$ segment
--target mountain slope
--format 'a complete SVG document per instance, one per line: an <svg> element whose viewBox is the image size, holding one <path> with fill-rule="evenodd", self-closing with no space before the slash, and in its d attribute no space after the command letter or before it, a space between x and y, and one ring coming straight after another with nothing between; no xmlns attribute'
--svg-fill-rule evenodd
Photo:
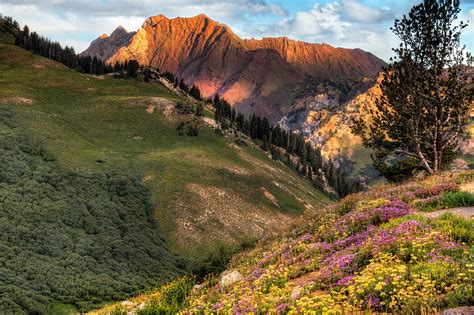
<svg viewBox="0 0 474 315"><path fill-rule="evenodd" d="M191 115L180 114L174 105L181 99L160 84L91 76L74 72L61 64L36 56L17 47L0 43L0 111L11 119L2 124L2 136L15 132L16 136L0 146L15 156L4 161L0 179L0 193L8 192L8 198L0 198L0 210L5 233L1 234L1 246L10 254L2 257L3 269L9 290L0 300L0 313L19 312L50 312L51 308L65 304L82 311L106 300L121 298L161 283L195 265L216 248L230 246L278 232L289 221L307 211L313 211L330 202L327 197L283 164L272 160L251 144L237 146L231 136L224 137L214 132L204 121L198 120L199 136L193 137L179 134L176 128L180 123L196 119ZM41 280L51 266L62 266L51 279ZM16 239L11 236L34 234L29 241ZM24 219L18 209L28 209ZM16 164L24 160L28 164L21 168ZM62 265L56 260L77 262ZM24 288L21 294L14 288Z"/></svg>
<svg viewBox="0 0 474 315"><path fill-rule="evenodd" d="M369 183L379 179L379 175L372 165L371 151L362 145L360 137L353 134L350 127L354 119L363 118L370 122L371 111L375 109L376 100L381 96L381 88L382 74L380 74L375 83L369 82L356 82L353 91L365 91L359 94L351 92L346 94L350 98L342 98L338 88L328 88L329 84L323 89L319 87L305 97L298 100L292 107L288 116L282 120L282 124L288 128L299 128L314 145L321 147L324 156L328 157L347 156L351 161L348 166L351 170L351 175L361 178ZM460 141L459 157L466 162L457 161L466 167L473 168L472 150L473 146L474 103L471 112L471 117L466 129L466 133Z"/></svg>
<svg viewBox="0 0 474 315"><path fill-rule="evenodd" d="M121 303L111 305L92 313L97 315L122 313L133 314L146 314L170 311L182 314L207 313L304 314L308 313L325 314L365 313L404 314L421 313L438 314L447 309L461 307L446 313L470 313L474 300L472 275L473 271L474 215L474 172L448 173L443 175L397 185L384 185L373 188L367 192L352 195L312 216L307 216L295 222L292 229L273 240L262 241L254 248L235 256L224 273L219 276L212 276L195 286L193 280L186 277L158 289L150 294L145 294Z"/></svg>
<svg viewBox="0 0 474 315"><path fill-rule="evenodd" d="M108 61L112 63L129 59L136 59L141 63L175 73L179 78L183 78L189 85L197 85L205 97L211 97L216 93L223 97L243 113L255 113L265 116L274 122L286 114L291 104L311 80L326 78L344 80L359 80L364 77L373 77L385 63L373 55L358 49L354 50L337 48L326 45L310 44L283 38L256 40L244 40L234 34L228 26L216 22L204 15L188 18L169 19L161 14L147 19L128 44L122 45ZM97 45L97 39L84 53L105 50Z"/></svg>
<svg viewBox="0 0 474 315"><path fill-rule="evenodd" d="M124 46L129 44L135 32L127 32L121 25L112 32L110 36L104 34L99 37L92 42L89 48L85 50L82 54L87 55L92 57L96 57L102 60L106 60L113 56L118 49Z"/></svg>
<svg viewBox="0 0 474 315"><path fill-rule="evenodd" d="M372 54L359 49L354 49L336 48L326 44L315 44L289 39L285 37L277 38L264 38L260 40L253 39L245 40L246 45L251 49L271 49L276 51L289 63L300 72L316 78L323 79L343 80L346 79L358 80L365 77L374 77L385 63Z"/></svg>

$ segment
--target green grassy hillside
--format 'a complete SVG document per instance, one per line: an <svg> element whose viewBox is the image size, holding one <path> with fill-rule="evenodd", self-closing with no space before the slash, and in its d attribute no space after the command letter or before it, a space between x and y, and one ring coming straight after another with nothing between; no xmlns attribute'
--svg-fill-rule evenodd
<svg viewBox="0 0 474 315"><path fill-rule="evenodd" d="M147 190L137 178L126 173L105 171L87 175L61 169L54 157L39 143L24 133L24 124L18 121L12 113L0 109L0 224L0 285L1 289L0 314L23 312L34 313L51 313L59 302L71 304L80 309L87 309L99 302L125 298L127 294L168 281L184 272L183 261L169 252L154 218L155 211Z"/></svg>
<svg viewBox="0 0 474 315"><path fill-rule="evenodd" d="M0 179L0 208L3 231L0 244L9 255L2 256L0 279L9 290L1 293L0 312L16 310L46 312L64 309L64 303L84 310L97 303L119 298L159 284L183 272L190 260L201 259L214 249L279 232L285 223L305 212L314 211L329 203L328 198L286 166L269 158L250 144L237 146L231 136L222 137L201 121L198 137L181 136L175 129L179 122L193 118L177 114L173 104L180 99L159 84L91 76L77 73L59 64L31 54L0 39L0 98L2 145L6 158Z"/></svg>

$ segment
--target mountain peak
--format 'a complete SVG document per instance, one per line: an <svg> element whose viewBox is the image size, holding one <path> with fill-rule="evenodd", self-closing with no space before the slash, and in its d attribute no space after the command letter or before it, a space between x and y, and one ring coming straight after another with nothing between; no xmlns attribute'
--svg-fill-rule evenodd
<svg viewBox="0 0 474 315"><path fill-rule="evenodd" d="M115 36L117 35L126 34L129 32L121 25L120 25L111 33L110 37L111 35L111 37L115 35Z"/></svg>
<svg viewBox="0 0 474 315"><path fill-rule="evenodd" d="M217 93L244 114L254 113L266 117L273 122L278 121L287 111L296 97L307 84L309 79L359 80L363 77L374 77L385 63L371 54L349 49L339 49L324 45L292 40L286 37L245 40L233 33L230 27L213 20L203 13L193 17L177 17L171 19L161 14L149 18L130 40L114 43L121 37L114 37L109 46L94 45L93 51L109 63L122 62L129 59L135 59L142 64L173 73L190 85L197 85L204 97L211 97Z"/></svg>
<svg viewBox="0 0 474 315"><path fill-rule="evenodd" d="M192 18L196 19L200 19L213 20L210 17L203 13L202 13L198 15L197 15L194 17Z"/></svg>

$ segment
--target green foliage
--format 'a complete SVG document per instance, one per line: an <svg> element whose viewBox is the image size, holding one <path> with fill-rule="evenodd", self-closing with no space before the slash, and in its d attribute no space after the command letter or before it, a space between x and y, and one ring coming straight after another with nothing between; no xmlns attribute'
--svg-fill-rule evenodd
<svg viewBox="0 0 474 315"><path fill-rule="evenodd" d="M414 205L423 211L432 211L440 209L446 209L458 207L469 207L474 206L474 196L472 193L468 192L451 191L441 195L414 201Z"/></svg>
<svg viewBox="0 0 474 315"><path fill-rule="evenodd" d="M443 207L447 208L462 207L470 207L474 206L474 194L473 194L469 192L448 192L442 196L440 201L443 206Z"/></svg>
<svg viewBox="0 0 474 315"><path fill-rule="evenodd" d="M458 141L468 120L468 113L474 97L474 90L468 88L469 74L464 48L460 43L460 37L467 24L456 21L460 12L460 1L427 0L413 7L408 15L396 20L392 30L402 43L398 48L394 49L396 56L384 72L382 81L380 85L382 94L371 111L368 119L361 117L355 121L352 131L361 137L365 146L374 150L374 166L389 180L400 181L404 177L413 175L414 171L423 169L430 174L440 173L454 159Z"/></svg>
<svg viewBox="0 0 474 315"><path fill-rule="evenodd" d="M189 95L195 99L199 101L203 100L202 99L201 93L199 89L194 84L189 91Z"/></svg>
<svg viewBox="0 0 474 315"><path fill-rule="evenodd" d="M231 127L238 131L243 133L248 136L257 144L261 142L260 148L264 151L269 151L273 160L277 161L279 160L296 169L302 177L307 177L317 188L324 188L323 182L326 181L334 190L339 197L343 197L355 192L361 191L365 188L359 180L348 176L351 170L345 170L347 166L352 167L352 163L346 156L338 157L337 160L326 160L322 157L321 148L308 142L303 134L287 130L278 125L272 126L266 118L253 114L249 117L245 117L243 113L237 112L231 106L228 102L221 98L216 94L213 105L215 110L214 114L214 119L221 123L221 128L225 130ZM291 159L291 156L298 156L300 159ZM323 174L318 170L322 170Z"/></svg>
<svg viewBox="0 0 474 315"><path fill-rule="evenodd" d="M341 215L341 216L350 212L356 209L356 208L358 201L356 197L350 195L343 199L337 204L336 209L337 214Z"/></svg>
<svg viewBox="0 0 474 315"><path fill-rule="evenodd" d="M469 183L474 181L474 173L472 172L466 172L458 175L456 179L456 183L459 184Z"/></svg>
<svg viewBox="0 0 474 315"><path fill-rule="evenodd" d="M187 131L187 135L193 137L198 136L199 132L199 130L198 126L196 122L191 122L188 124Z"/></svg>
<svg viewBox="0 0 474 315"><path fill-rule="evenodd" d="M451 236L455 240L459 242L463 242L467 244L472 244L474 241L474 220L466 220L449 213L445 213L434 221L435 226L439 228L446 234Z"/></svg>
<svg viewBox="0 0 474 315"><path fill-rule="evenodd" d="M124 299L133 293L158 286L181 272L189 260L172 257L163 245L162 239L168 239L173 250L192 259L203 253L199 245L205 242L207 249L212 250L217 241L208 231L218 219L212 216L206 222L184 230L176 225L176 201L193 206L192 210L199 214L208 209L194 193L189 193L188 184L197 183L206 187L220 187L232 196L237 196L250 206L242 211L266 210L267 215L288 211L285 205L278 209L264 197L260 190L264 185L279 200L289 200L299 214L303 212L305 203L317 206L328 203L327 197L283 165L270 161L264 154L248 145L237 151L229 146L234 139L217 136L210 128L202 126L197 137L179 136L175 129L177 121L168 119L160 110L150 115L145 109L151 97L163 97L170 101L180 101L159 83L146 84L135 80L99 79L73 71L14 46L0 44L0 58L2 82L0 93L2 115L13 114L15 118L3 121L12 131L1 125L0 138L4 141L6 132L17 137L8 145L15 149L18 144L27 152L43 152L39 155L15 150L34 165L36 175L50 172L58 183L49 191L42 191L30 198L29 189L35 190L36 181L27 179L31 172L14 153L0 172L13 182L3 184L20 191L13 200L20 208L38 212L34 217L15 213L6 216L4 200L0 198L0 228L9 227L0 233L0 282L7 281L12 285L2 286L0 304L5 303L0 313L12 313L21 309L33 312L51 313L48 305L69 302L79 311L116 299ZM19 234L18 230L47 235L40 240L23 240L11 250L3 247L3 237ZM223 231L225 243L242 239L242 225L237 224ZM51 258L41 245L46 239L49 244L60 247ZM125 183L132 191L119 194L108 186L119 186L116 181ZM12 100L19 96L31 99L33 106L19 106ZM247 175L221 172L227 169L244 169ZM29 242L45 255L32 254ZM136 193L146 195L148 189L151 195L142 199L132 196ZM39 71L30 71L35 65L47 65ZM17 174L24 182L18 183L9 173ZM39 210L33 207L36 203L49 206ZM188 242L188 231L194 238ZM234 210L239 204L229 204ZM88 209L88 204L99 205ZM1 152L0 159L8 157ZM77 224L72 229L68 224Z"/></svg>
<svg viewBox="0 0 474 315"><path fill-rule="evenodd" d="M252 246L255 242L248 240L242 242L238 245L232 245L220 244L212 250L205 251L203 255L198 259L191 264L190 270L192 274L201 279L209 275L215 275L219 274L225 270L231 258L237 253Z"/></svg>
<svg viewBox="0 0 474 315"><path fill-rule="evenodd" d="M179 260L168 251L154 216L154 208L147 191L137 179L117 172L107 172L83 175L62 170L42 145L30 139L22 132L23 128L8 111L0 110L0 214L0 250L0 285L2 292L0 303L0 313L14 313L24 311L30 313L47 313L49 306L57 301L66 304L75 304L79 310L87 310L100 301L122 299L147 287L161 284L182 273Z"/></svg>
<svg viewBox="0 0 474 315"><path fill-rule="evenodd" d="M177 314L185 305L185 301L195 284L194 278L188 277L183 277L159 289L158 294L150 300L146 302L146 305L142 309L138 310L137 314L140 315Z"/></svg>

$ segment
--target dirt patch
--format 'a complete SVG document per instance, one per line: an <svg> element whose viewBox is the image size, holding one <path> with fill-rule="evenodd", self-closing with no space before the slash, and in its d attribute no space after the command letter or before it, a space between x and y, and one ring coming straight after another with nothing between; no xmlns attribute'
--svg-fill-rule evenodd
<svg viewBox="0 0 474 315"><path fill-rule="evenodd" d="M265 187L260 187L260 189L265 198L269 200L271 202L277 207L279 207L279 204L276 197L267 190L266 189Z"/></svg>
<svg viewBox="0 0 474 315"><path fill-rule="evenodd" d="M419 214L429 218L436 218L446 213L450 213L464 218L469 220L474 218L474 207L461 207L457 208L445 209L432 212L417 212L417 214Z"/></svg>
<svg viewBox="0 0 474 315"><path fill-rule="evenodd" d="M148 111L146 112L150 114L154 113L156 106L152 105L148 105L146 111Z"/></svg>
<svg viewBox="0 0 474 315"><path fill-rule="evenodd" d="M32 66L36 69L47 69L49 70L54 69L52 70L59 69L66 69L68 68L64 65L58 62L53 61L45 58L42 58L38 60L35 60Z"/></svg>
<svg viewBox="0 0 474 315"><path fill-rule="evenodd" d="M242 150L242 148L236 144L234 143L230 143L228 146L233 149L236 150Z"/></svg>
<svg viewBox="0 0 474 315"><path fill-rule="evenodd" d="M188 247L192 244L221 242L232 243L238 242L244 236L251 238L259 238L266 235L265 231L271 231L273 235L279 233L287 222L291 221L292 215L284 214L265 206L258 206L254 203L250 203L231 191L216 187L192 183L186 185L186 198L177 198L175 205L175 211L174 216L177 228L174 237L182 245Z"/></svg>
<svg viewBox="0 0 474 315"><path fill-rule="evenodd" d="M204 123L215 129L219 127L219 124L213 119L206 117L205 116L202 120L204 121Z"/></svg>
<svg viewBox="0 0 474 315"><path fill-rule="evenodd" d="M466 306L462 307L444 310L442 314L445 315L470 315L474 314L474 306Z"/></svg>
<svg viewBox="0 0 474 315"><path fill-rule="evenodd" d="M0 98L0 104L11 105L21 105L26 106L33 105L34 102L33 99L22 97L2 97L4 98Z"/></svg>
<svg viewBox="0 0 474 315"><path fill-rule="evenodd" d="M149 104L148 104L146 109L147 113L152 114L156 110L162 110L163 114L167 117L170 117L173 113L174 115L175 106L175 102L165 98L159 97L153 97L152 99L151 97Z"/></svg>
<svg viewBox="0 0 474 315"><path fill-rule="evenodd" d="M460 186L460 190L462 191L471 192L469 193L474 193L474 182L469 182L471 183L467 183Z"/></svg>
<svg viewBox="0 0 474 315"><path fill-rule="evenodd" d="M147 175L143 177L143 182L148 182L153 180L157 177L154 175Z"/></svg>
<svg viewBox="0 0 474 315"><path fill-rule="evenodd" d="M143 137L138 135L135 135L131 137L131 140L136 141L142 141L143 139Z"/></svg>
<svg viewBox="0 0 474 315"><path fill-rule="evenodd" d="M248 176L249 175L249 171L243 168L237 167L228 167L224 169L231 173L238 175Z"/></svg>

